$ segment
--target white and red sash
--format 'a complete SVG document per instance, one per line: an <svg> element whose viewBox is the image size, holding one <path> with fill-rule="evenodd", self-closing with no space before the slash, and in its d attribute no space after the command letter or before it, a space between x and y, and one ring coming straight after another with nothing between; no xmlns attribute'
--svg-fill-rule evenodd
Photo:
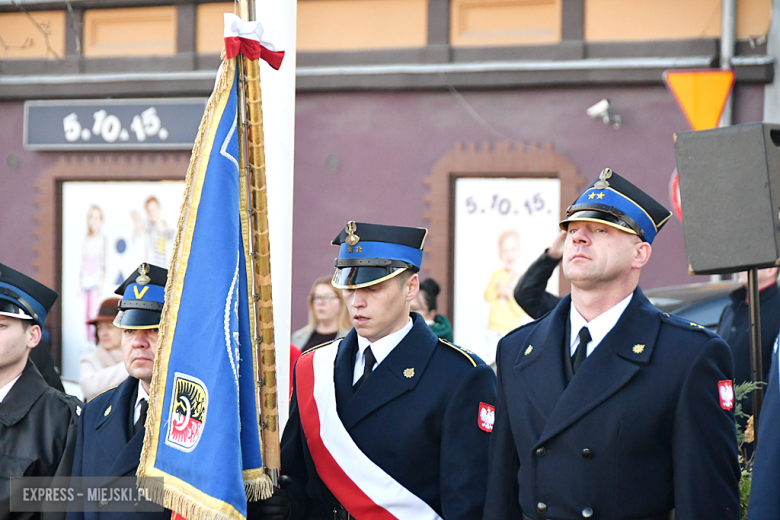
<svg viewBox="0 0 780 520"><path fill-rule="evenodd" d="M335 342L300 358L296 370L296 389L300 416L307 443L318 474L328 488L347 511L356 519L407 520L442 520L440 516L424 501L405 488L367 457L354 442L341 421L337 412L334 379L334 366L339 342Z"/></svg>

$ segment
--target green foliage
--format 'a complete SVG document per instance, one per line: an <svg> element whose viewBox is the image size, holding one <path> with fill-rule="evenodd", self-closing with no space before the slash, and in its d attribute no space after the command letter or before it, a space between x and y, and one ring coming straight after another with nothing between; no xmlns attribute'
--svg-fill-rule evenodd
<svg viewBox="0 0 780 520"><path fill-rule="evenodd" d="M752 476L751 472L743 469L741 472L741 476L739 484L740 498L740 520L746 520L752 480Z"/></svg>
<svg viewBox="0 0 780 520"><path fill-rule="evenodd" d="M742 427L737 422L736 431L739 449L739 458L741 469L741 474L739 483L740 501L740 520L746 520L752 480L752 471L753 455L749 458L745 457L747 453L745 445L754 442L754 433L752 430L752 419L748 424L748 432L742 431ZM735 414L737 418L750 419L752 418L742 411L742 406L741 401L749 395L755 390L765 385L763 382L751 382L745 382L734 387L735 399Z"/></svg>

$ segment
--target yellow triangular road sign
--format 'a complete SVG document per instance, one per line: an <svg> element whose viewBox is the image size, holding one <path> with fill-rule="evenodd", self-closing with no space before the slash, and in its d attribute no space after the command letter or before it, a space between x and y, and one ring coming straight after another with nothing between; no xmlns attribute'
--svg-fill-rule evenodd
<svg viewBox="0 0 780 520"><path fill-rule="evenodd" d="M676 98L684 114L693 130L700 130L717 128L723 109L734 84L734 70L708 69L700 70L672 70L664 72L664 80Z"/></svg>

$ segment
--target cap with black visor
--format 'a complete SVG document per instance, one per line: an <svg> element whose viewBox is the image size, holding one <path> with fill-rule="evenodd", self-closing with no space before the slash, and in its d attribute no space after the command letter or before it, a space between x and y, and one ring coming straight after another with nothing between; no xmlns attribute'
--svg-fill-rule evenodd
<svg viewBox="0 0 780 520"><path fill-rule="evenodd" d="M394 277L405 271L418 272L422 262L424 241L427 235L427 229L364 223L350 221L331 243L339 248L339 256L335 260L336 271L331 284L338 289L357 289L377 284Z"/></svg>
<svg viewBox="0 0 780 520"><path fill-rule="evenodd" d="M23 320L29 320L42 327L49 311L58 297L58 293L26 275L3 264L0 264L0 315L6 316Z"/></svg>
<svg viewBox="0 0 780 520"><path fill-rule="evenodd" d="M583 221L603 223L627 233L636 235L643 241L651 244L657 234L672 215L670 211L640 189L607 167L601 173L598 179L589 186L566 211L566 218L560 222L561 229L567 229L570 222Z"/></svg>
<svg viewBox="0 0 780 520"><path fill-rule="evenodd" d="M119 310L113 323L116 327L124 329L159 329L165 297L165 287L167 280L168 270L148 263L143 263L114 291L123 298L118 305Z"/></svg>

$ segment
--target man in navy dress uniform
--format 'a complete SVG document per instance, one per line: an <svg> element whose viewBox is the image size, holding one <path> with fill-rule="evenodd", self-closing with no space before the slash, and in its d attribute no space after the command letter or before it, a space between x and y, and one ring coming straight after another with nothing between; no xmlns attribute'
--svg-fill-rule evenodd
<svg viewBox="0 0 780 520"><path fill-rule="evenodd" d="M84 407L81 417L72 476L77 477L135 477L143 445L150 384L157 347L157 338L164 298L167 270L150 264L143 264L114 291L122 297L114 324L123 330L121 347L129 377L120 385L97 396ZM135 518L140 514L149 519L170 519L171 511L161 512L159 507L150 502L139 501L133 504L134 512L102 512L99 506L96 511L76 511L68 513L68 520L98 520L103 517L115 520ZM141 513L155 508L159 512ZM111 479L107 478L104 485L110 485ZM109 504L98 504L105 507Z"/></svg>
<svg viewBox="0 0 780 520"><path fill-rule="evenodd" d="M702 326L656 310L638 287L639 274L651 255L653 239L671 213L642 191L607 168L567 211L567 218L560 223L568 232L564 247L563 271L573 290L549 314L508 334L498 345L498 383L495 427L491 439L486 520L516 518L569 520L585 518L604 520L711 520L739 519L738 464L734 417L733 362L728 344Z"/></svg>
<svg viewBox="0 0 780 520"><path fill-rule="evenodd" d="M748 511L748 520L775 520L780 518L780 386L779 382L780 368L778 357L778 349L779 337L775 342L771 360L771 367L768 378L768 384L765 390L765 399L761 410L752 478L751 490Z"/></svg>
<svg viewBox="0 0 780 520"><path fill-rule="evenodd" d="M297 361L291 415L282 440L282 472L294 482L288 489L293 519L366 519L387 517L388 513L400 519L481 519L486 486L488 445L493 423L495 378L491 368L470 352L436 338L420 315L409 310L417 295L425 229L350 222L332 243L340 248L332 285L343 292L354 327L343 340L312 348Z"/></svg>

